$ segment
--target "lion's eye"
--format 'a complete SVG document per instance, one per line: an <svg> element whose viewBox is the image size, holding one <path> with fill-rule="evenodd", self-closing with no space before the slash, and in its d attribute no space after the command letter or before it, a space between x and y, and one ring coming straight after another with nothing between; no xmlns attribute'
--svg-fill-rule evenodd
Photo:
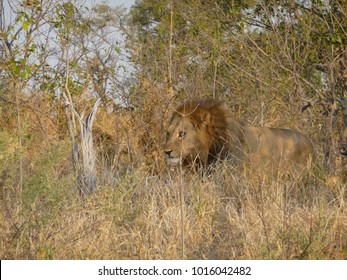
<svg viewBox="0 0 347 280"><path fill-rule="evenodd" d="M187 132L182 131L180 132L179 133L179 138L182 139L185 137L186 133Z"/></svg>

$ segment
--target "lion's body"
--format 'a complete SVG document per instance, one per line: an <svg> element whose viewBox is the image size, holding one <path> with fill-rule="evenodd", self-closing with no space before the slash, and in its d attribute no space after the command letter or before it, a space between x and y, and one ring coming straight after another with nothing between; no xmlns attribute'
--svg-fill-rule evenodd
<svg viewBox="0 0 347 280"><path fill-rule="evenodd" d="M302 134L294 130L288 129L254 127L241 125L232 115L230 111L223 102L211 99L186 102L183 104L174 112L167 129L167 139L164 147L164 151L166 155L166 160L169 165L177 165L181 163L186 166L207 166L215 160L228 158L235 166L242 166L249 164L257 168L270 165L282 168L288 167L288 163L304 167L314 156L314 149L310 140Z"/></svg>

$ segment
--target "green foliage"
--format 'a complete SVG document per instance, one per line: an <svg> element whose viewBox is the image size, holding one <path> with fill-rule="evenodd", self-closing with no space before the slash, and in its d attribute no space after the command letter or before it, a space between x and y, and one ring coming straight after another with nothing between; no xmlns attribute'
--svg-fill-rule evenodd
<svg viewBox="0 0 347 280"><path fill-rule="evenodd" d="M5 173L9 172L9 168L13 165L16 159L16 154L18 146L18 141L16 144L14 137L8 131L4 130L0 132L0 169L1 173Z"/></svg>
<svg viewBox="0 0 347 280"><path fill-rule="evenodd" d="M42 147L31 160L31 169L25 181L23 188L23 203L24 211L32 211L35 209L40 211L49 218L52 215L57 215L57 209L53 209L56 207L63 207L67 189L61 188L65 186L68 178L63 178L59 179L60 175L58 171L59 165L67 159L69 155L68 142L59 142L48 147ZM37 207L42 209L36 209Z"/></svg>

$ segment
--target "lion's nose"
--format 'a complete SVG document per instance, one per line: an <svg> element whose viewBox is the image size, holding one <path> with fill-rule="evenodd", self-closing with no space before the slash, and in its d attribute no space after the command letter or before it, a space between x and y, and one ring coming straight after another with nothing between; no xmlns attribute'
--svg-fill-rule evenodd
<svg viewBox="0 0 347 280"><path fill-rule="evenodd" d="M165 150L164 152L167 156L171 157L170 156L172 152L172 150Z"/></svg>

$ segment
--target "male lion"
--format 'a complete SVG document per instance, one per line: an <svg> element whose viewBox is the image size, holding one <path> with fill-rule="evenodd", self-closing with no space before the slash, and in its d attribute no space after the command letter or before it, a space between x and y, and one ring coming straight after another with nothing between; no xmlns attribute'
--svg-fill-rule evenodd
<svg viewBox="0 0 347 280"><path fill-rule="evenodd" d="M294 130L288 129L257 127L245 126L236 120L223 102L213 99L186 101L174 111L168 125L166 140L164 147L165 158L168 165L175 166L182 164L184 166L195 166L206 167L217 159L224 159L226 158L236 166L241 167L247 164L257 168L271 165L277 169L287 168L289 163L300 166L304 168L314 155L314 149L310 140L302 134Z"/></svg>

